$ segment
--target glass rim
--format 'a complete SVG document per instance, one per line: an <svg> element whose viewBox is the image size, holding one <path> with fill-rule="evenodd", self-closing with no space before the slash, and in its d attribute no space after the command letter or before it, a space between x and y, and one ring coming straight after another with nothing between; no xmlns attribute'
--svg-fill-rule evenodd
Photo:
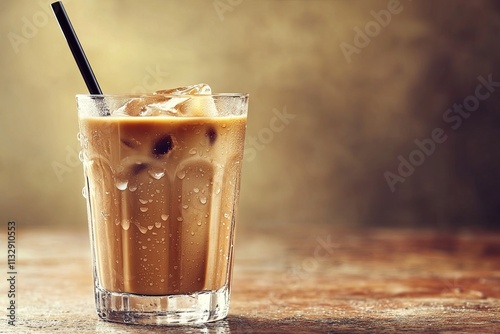
<svg viewBox="0 0 500 334"><path fill-rule="evenodd" d="M152 97L163 96L171 98L186 98L209 97L215 98L220 97L247 98L248 98L250 93L225 93L203 94L178 94L144 93L122 93L124 94L116 93L112 93L110 94L75 94L76 98L92 98L96 99L113 98L139 98Z"/></svg>

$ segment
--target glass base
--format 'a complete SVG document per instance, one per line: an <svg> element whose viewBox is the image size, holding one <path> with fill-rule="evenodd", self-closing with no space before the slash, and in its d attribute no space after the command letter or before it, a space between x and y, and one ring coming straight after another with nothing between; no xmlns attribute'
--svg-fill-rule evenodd
<svg viewBox="0 0 500 334"><path fill-rule="evenodd" d="M95 292L97 313L101 319L113 322L132 324L153 325L170 325L193 324L211 322L225 318L227 315L229 307L229 291L226 287L215 291L203 291L190 294L156 296L138 295L127 293L110 292L104 289L96 288Z"/></svg>

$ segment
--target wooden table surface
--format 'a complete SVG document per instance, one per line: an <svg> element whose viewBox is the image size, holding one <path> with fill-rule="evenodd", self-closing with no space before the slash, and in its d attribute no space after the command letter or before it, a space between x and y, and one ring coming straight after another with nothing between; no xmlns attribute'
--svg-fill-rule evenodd
<svg viewBox="0 0 500 334"><path fill-rule="evenodd" d="M356 333L360 332L379 333L421 332L500 333L500 232L446 232L392 229L345 230L322 226L276 224L264 229L239 228L237 233L236 254L230 313L226 320L202 326L168 328L113 324L98 320L94 307L88 235L86 230L18 228L16 238L17 255L16 264L16 327L7 325L6 309L8 302L5 284L7 277L7 260L5 255L0 260L3 273L0 300L0 333L162 333L166 332L181 333ZM6 227L0 233L0 243L5 253Z"/></svg>

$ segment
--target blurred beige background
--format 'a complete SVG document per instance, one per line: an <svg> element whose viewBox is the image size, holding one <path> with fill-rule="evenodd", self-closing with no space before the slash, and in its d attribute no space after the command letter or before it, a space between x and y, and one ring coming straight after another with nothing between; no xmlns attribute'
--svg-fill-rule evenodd
<svg viewBox="0 0 500 334"><path fill-rule="evenodd" d="M240 224L247 226L296 223L344 226L384 226L481 227L496 228L500 217L500 154L497 148L500 137L500 63L500 6L493 0L382 1L342 0L251 0L189 1L73 0L64 2L103 90L108 93L139 92L206 82L217 92L238 91L251 93L247 148L241 192ZM15 219L19 225L59 225L84 227L87 220L82 192L83 178L78 152L75 94L87 91L49 7L50 0L4 0L0 2L1 51L0 56L0 125L0 221ZM424 141L441 128L440 143L429 144L427 156L419 152L415 140ZM399 158L419 164L398 172ZM471 112L447 110L466 101ZM494 82L477 90L481 77Z"/></svg>

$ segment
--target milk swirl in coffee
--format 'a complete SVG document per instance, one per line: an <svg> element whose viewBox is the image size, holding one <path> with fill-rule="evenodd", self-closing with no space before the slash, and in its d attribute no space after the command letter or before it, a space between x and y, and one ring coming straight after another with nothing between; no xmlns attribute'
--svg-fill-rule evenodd
<svg viewBox="0 0 500 334"><path fill-rule="evenodd" d="M192 99L187 94L210 94L208 85L197 85L181 89L159 92L155 95L132 98L120 106L110 106L108 118L79 114L80 139L82 147L91 225L91 234L95 246L93 250L99 286L107 291L147 295L189 294L194 292L218 290L228 284L233 242L234 217L238 199L241 164L243 148L235 150L234 143L243 143L246 125L246 115L237 111L221 116L212 97Z"/></svg>

